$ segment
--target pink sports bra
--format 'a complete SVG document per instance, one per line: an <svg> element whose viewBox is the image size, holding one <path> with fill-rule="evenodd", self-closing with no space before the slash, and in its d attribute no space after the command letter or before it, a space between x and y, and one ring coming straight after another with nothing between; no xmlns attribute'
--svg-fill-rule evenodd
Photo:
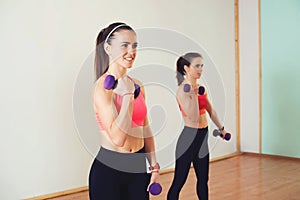
<svg viewBox="0 0 300 200"><path fill-rule="evenodd" d="M198 95L198 102L200 112L202 109L206 109L208 102L207 103L207 98L205 94L201 95Z"/></svg>
<svg viewBox="0 0 300 200"><path fill-rule="evenodd" d="M147 110L144 97L142 93L142 91L140 91L139 95L134 99L133 106L132 119L132 123L131 127L144 126L144 121L146 117L147 113ZM120 112L121 107L122 103L122 99L123 97L117 94L115 94L115 98L116 96L114 103L118 112ZM99 117L98 113L95 113L96 120L100 130L102 130L104 129L102 125L102 123ZM130 76L129 78L134 82L134 81Z"/></svg>
<svg viewBox="0 0 300 200"><path fill-rule="evenodd" d="M206 94L200 95L199 94L197 95L198 99L199 113L200 115L205 114L207 105L208 105ZM179 103L179 108L182 113L182 114L185 118L187 116L185 112L183 110L180 104Z"/></svg>

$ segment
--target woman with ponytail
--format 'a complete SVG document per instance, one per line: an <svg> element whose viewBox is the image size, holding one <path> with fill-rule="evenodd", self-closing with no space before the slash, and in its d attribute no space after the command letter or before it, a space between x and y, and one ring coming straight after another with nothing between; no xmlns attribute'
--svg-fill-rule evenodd
<svg viewBox="0 0 300 200"><path fill-rule="evenodd" d="M191 163L193 164L197 179L197 194L199 199L204 200L208 200L208 184L209 164L208 135L208 123L206 117L206 111L208 112L212 120L219 129L223 135L227 134L220 122L216 113L207 97L207 92L204 86L196 83L201 76L203 68L203 59L201 54L197 53L188 53L178 58L177 63L177 79L179 87L176 94L176 98L184 121L184 127L181 133L176 146L176 158L174 178L167 197L168 200L179 200L179 194L187 178Z"/></svg>
<svg viewBox="0 0 300 200"><path fill-rule="evenodd" d="M136 199L141 200L149 200L149 195L148 191L149 185L157 181L158 177L159 166L156 161L154 141L150 127L148 122L144 88L140 82L127 75L127 69L131 68L136 57L137 44L136 33L131 27L123 23L114 23L101 30L97 38L95 56L95 88L93 98L93 106L97 122L100 130L101 138L101 147L91 167L89 177L89 191L90 199L95 200L132 200ZM147 174L146 165L146 157L150 165L151 177Z"/></svg>

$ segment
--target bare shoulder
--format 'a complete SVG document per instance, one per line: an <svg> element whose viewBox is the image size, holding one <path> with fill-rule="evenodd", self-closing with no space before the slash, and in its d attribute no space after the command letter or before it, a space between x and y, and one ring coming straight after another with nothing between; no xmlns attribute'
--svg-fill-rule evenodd
<svg viewBox="0 0 300 200"><path fill-rule="evenodd" d="M139 80L135 78L132 78L133 81L137 84L138 84L141 89L142 92L145 96L145 92L143 83Z"/></svg>
<svg viewBox="0 0 300 200"><path fill-rule="evenodd" d="M104 101L109 100L112 95L112 90L106 90L104 87L104 77L102 76L95 82L93 94L93 98L96 103L98 102L99 103Z"/></svg>
<svg viewBox="0 0 300 200"><path fill-rule="evenodd" d="M177 89L176 94L177 97L181 97L183 95L184 91L183 86L184 88L183 84L180 84Z"/></svg>
<svg viewBox="0 0 300 200"><path fill-rule="evenodd" d="M135 78L132 78L132 79L136 84L140 85L141 88L143 85L143 83L139 80Z"/></svg>

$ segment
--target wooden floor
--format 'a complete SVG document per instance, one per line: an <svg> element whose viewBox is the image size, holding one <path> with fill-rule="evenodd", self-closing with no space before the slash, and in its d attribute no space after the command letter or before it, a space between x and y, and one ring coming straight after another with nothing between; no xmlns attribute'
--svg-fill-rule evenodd
<svg viewBox="0 0 300 200"><path fill-rule="evenodd" d="M242 154L242 155L220 161L212 162L210 165L210 171L209 188L210 200L282 200L300 200L300 159L294 159L281 157L265 156L254 154ZM188 179L181 192L180 197L181 200L197 200L195 187L196 183L196 178L193 168L191 168ZM169 173L161 175L160 182L163 187L163 191L158 197L151 196L151 200L166 200L166 195L173 178L173 173ZM88 191L75 194L54 198L50 200L88 200Z"/></svg>

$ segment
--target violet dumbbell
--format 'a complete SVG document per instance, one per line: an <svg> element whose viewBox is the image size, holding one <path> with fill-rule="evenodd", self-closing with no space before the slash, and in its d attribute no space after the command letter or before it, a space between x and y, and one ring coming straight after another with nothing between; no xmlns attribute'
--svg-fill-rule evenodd
<svg viewBox="0 0 300 200"><path fill-rule="evenodd" d="M187 92L185 93L190 92L191 86L188 84L184 84L183 88L184 92Z"/></svg>
<svg viewBox="0 0 300 200"><path fill-rule="evenodd" d="M118 82L113 75L108 75L105 77L104 84L104 88L108 90L115 89L117 86ZM140 86L138 84L134 83L135 90L134 93L134 98L137 98L140 92Z"/></svg>
<svg viewBox="0 0 300 200"><path fill-rule="evenodd" d="M218 130L216 128L213 132L213 136L218 137L219 136L223 138L223 134ZM224 138L227 142L228 141L231 139L231 134L230 133L226 133Z"/></svg>
<svg viewBox="0 0 300 200"><path fill-rule="evenodd" d="M162 186L158 183L155 182L153 183L149 186L149 192L153 195L155 196L160 194L162 190Z"/></svg>
<svg viewBox="0 0 300 200"><path fill-rule="evenodd" d="M118 81L118 79L117 81L113 75L108 75L105 77L104 84L104 88L107 90L115 89L117 85Z"/></svg>

